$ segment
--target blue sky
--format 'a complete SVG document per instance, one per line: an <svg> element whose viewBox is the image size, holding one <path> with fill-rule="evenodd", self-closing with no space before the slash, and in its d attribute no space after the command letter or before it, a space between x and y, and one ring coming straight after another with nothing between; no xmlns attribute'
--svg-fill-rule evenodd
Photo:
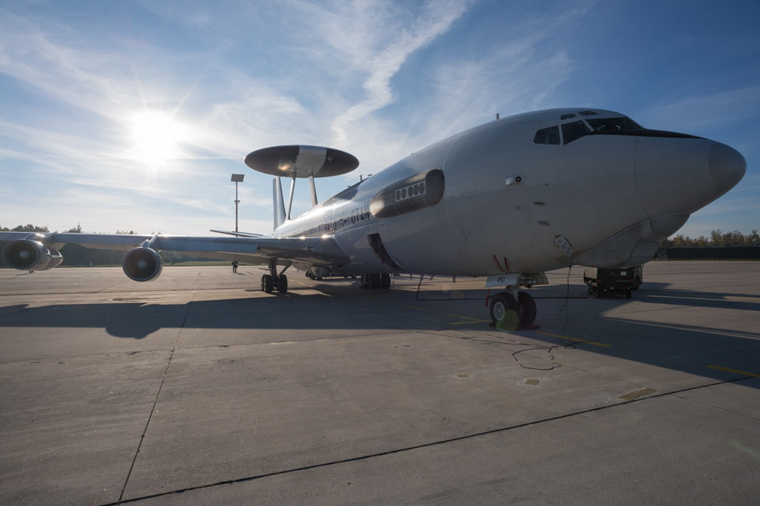
<svg viewBox="0 0 760 506"><path fill-rule="evenodd" d="M312 2L308 1L6 1L0 0L0 226L32 223L60 231L80 224L85 231L111 233L117 230L206 235L209 228L234 229L234 189L230 173L246 174L240 189L240 230L269 233L272 225L271 178L248 169L241 160L252 150L278 144L325 145L345 150L360 158L360 168L346 176L317 182L321 199L441 138L500 116L553 107L597 107L623 112L646 127L690 133L727 143L742 152L748 163L747 175L733 191L694 215L681 232L695 237L719 228L724 231L760 229L760 30L760 3L752 1L549 1L537 2L484 0ZM306 184L297 186L295 212L306 210L310 203Z"/></svg>

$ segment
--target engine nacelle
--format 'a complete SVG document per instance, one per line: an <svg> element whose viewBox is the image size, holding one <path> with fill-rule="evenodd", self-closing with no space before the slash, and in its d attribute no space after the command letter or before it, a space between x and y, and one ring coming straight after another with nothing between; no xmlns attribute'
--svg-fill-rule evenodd
<svg viewBox="0 0 760 506"><path fill-rule="evenodd" d="M312 266L309 270L312 279L319 279L330 276L330 271L324 267Z"/></svg>
<svg viewBox="0 0 760 506"><path fill-rule="evenodd" d="M41 242L28 239L22 239L11 242L5 246L2 253L4 261L9 265L19 270L36 271L42 271L51 269L61 264L63 257L59 252L42 244Z"/></svg>
<svg viewBox="0 0 760 506"><path fill-rule="evenodd" d="M149 248L140 247L130 250L125 256L122 263L123 269L126 275L131 279L135 281L150 281L158 278L162 271L162 261L160 255L154 250Z"/></svg>

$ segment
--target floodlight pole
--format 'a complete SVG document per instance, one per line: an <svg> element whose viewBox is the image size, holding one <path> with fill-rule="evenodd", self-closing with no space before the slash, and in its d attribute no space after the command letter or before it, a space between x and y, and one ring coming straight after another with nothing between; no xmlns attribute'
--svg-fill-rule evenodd
<svg viewBox="0 0 760 506"><path fill-rule="evenodd" d="M231 181L235 182L235 202L234 200L235 206L235 232L238 232L238 207L239 203L238 194L238 183L244 180L244 174L232 174Z"/></svg>
<svg viewBox="0 0 760 506"><path fill-rule="evenodd" d="M238 198L238 183L236 180L235 185L236 190L235 201L235 207L236 211L235 222L235 231L238 232L238 210L239 202L240 202Z"/></svg>

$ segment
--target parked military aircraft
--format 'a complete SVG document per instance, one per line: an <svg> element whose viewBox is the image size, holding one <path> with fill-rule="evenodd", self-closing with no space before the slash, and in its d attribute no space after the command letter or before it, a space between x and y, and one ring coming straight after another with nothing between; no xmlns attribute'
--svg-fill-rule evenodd
<svg viewBox="0 0 760 506"><path fill-rule="evenodd" d="M50 269L61 263L60 246L71 242L92 248L124 249L123 272L137 282L158 278L162 267L158 251L165 250L268 266L270 272L261 277L261 290L287 292L287 270L292 266L314 277L330 275L361 275L365 288L390 288L392 273L485 277L487 287L506 287L490 299L490 315L496 326L533 324L537 306L528 292L519 288L546 283L545 271L573 264L597 267L635 266L651 260L661 241L676 232L693 213L724 194L739 182L747 170L744 156L724 144L686 134L647 129L620 113L597 109L556 109L528 113L491 121L424 148L319 204L313 179L347 173L359 166L356 157L332 148L293 145L265 148L250 153L244 161L250 168L273 175L274 229L272 237L229 232L235 237L195 237L131 235L0 233L0 240L12 241L2 250L5 261L15 268L32 271ZM294 186L298 178L310 179L313 207L303 215L290 219ZM281 177L292 178L287 208L282 194Z"/></svg>

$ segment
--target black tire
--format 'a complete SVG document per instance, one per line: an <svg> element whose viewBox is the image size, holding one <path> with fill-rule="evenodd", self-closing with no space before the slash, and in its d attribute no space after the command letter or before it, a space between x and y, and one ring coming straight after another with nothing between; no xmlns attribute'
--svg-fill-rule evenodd
<svg viewBox="0 0 760 506"><path fill-rule="evenodd" d="M262 288L265 293L272 293L274 288L273 284L273 280L272 276L267 274L262 277Z"/></svg>
<svg viewBox="0 0 760 506"><path fill-rule="evenodd" d="M287 276L283 275L279 275L279 282L278 291L282 293L286 293L288 290L288 281Z"/></svg>
<svg viewBox="0 0 760 506"><path fill-rule="evenodd" d="M385 273L382 273L380 277L380 282L379 284L381 289L389 289L391 285L391 278L389 274Z"/></svg>
<svg viewBox="0 0 760 506"><path fill-rule="evenodd" d="M518 291L518 302L521 308L522 313L519 322L521 327L526 328L533 324L537 315L537 309L535 301L529 293L525 291Z"/></svg>
<svg viewBox="0 0 760 506"><path fill-rule="evenodd" d="M370 289L376 289L380 288L380 275L378 274L368 274L367 277L367 287Z"/></svg>
<svg viewBox="0 0 760 506"><path fill-rule="evenodd" d="M502 292L492 296L490 307L490 316L495 327L500 330L508 331L515 330L520 324L521 313L519 304L509 292Z"/></svg>
<svg viewBox="0 0 760 506"><path fill-rule="evenodd" d="M641 284L641 279L638 277L636 277L634 281L634 283L631 289L634 290L638 290Z"/></svg>
<svg viewBox="0 0 760 506"><path fill-rule="evenodd" d="M604 293L603 289L599 286L596 286L595 289L595 294L598 299L599 299L603 298L604 294Z"/></svg>
<svg viewBox="0 0 760 506"><path fill-rule="evenodd" d="M625 295L626 299L631 299L632 295L632 293L630 289L629 289L625 291Z"/></svg>

